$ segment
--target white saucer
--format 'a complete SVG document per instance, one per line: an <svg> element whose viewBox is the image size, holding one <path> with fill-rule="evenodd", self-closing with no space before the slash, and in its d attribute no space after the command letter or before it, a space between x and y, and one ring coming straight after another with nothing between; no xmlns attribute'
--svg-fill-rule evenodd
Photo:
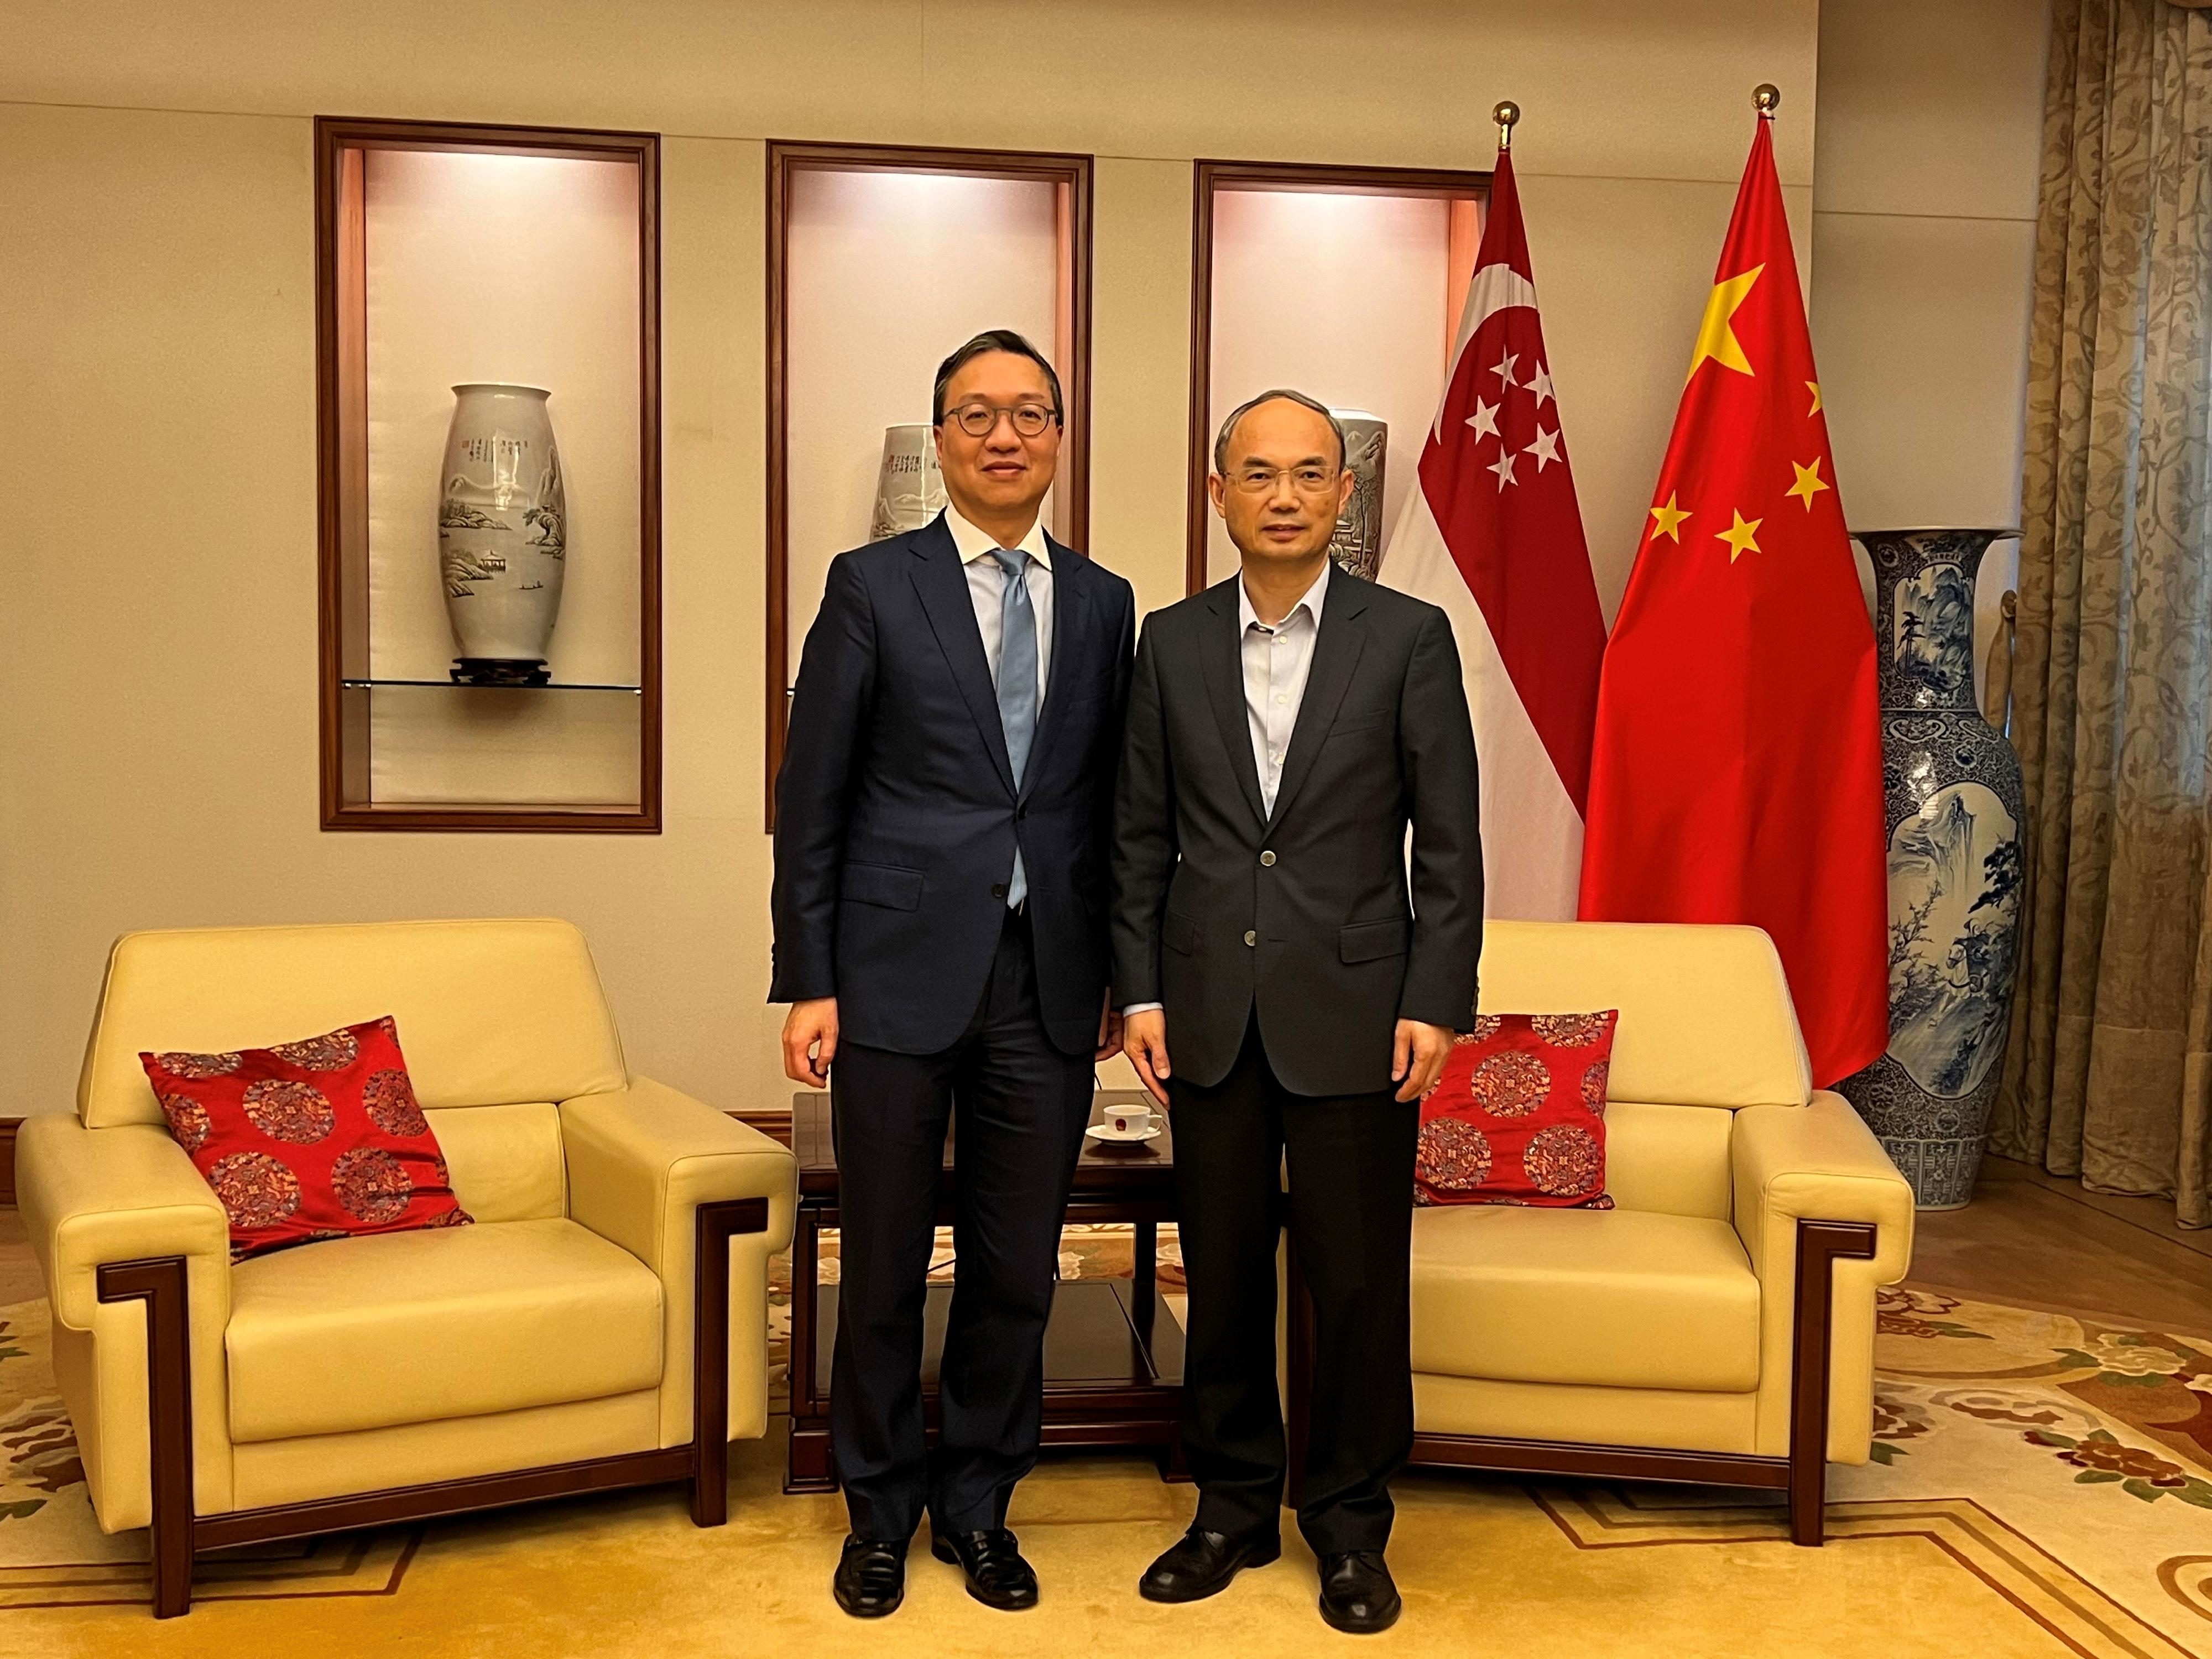
<svg viewBox="0 0 2212 1659"><path fill-rule="evenodd" d="M1157 1124L1133 1133L1125 1133L1116 1130L1109 1124L1102 1124L1086 1128L1086 1136L1104 1143L1114 1144L1138 1144L1158 1138L1163 1133L1163 1127Z"/></svg>

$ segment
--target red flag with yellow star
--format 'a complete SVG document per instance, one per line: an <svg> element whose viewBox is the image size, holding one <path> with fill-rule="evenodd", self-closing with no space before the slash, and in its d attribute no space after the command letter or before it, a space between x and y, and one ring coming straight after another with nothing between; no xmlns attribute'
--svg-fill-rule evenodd
<svg viewBox="0 0 2212 1659"><path fill-rule="evenodd" d="M1637 559L1602 660L1578 913L1586 920L1756 924L1774 939L1788 975L1816 1084L1823 1087L1875 1060L1887 1046L1887 896L1881 760L1874 638L1842 515L1806 317L1765 117L1759 120Z"/></svg>

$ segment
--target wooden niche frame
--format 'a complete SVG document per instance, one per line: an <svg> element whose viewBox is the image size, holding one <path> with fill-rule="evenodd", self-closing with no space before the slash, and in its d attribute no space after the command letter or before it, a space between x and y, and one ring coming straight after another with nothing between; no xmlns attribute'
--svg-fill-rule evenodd
<svg viewBox="0 0 2212 1659"><path fill-rule="evenodd" d="M1093 288L1094 157L1085 154L916 146L775 141L768 143L767 285L768 393L767 413L767 492L764 827L775 830L775 788L786 744L791 667L798 642L791 637L789 604L790 216L795 177L807 172L898 173L1047 183L1055 186L1060 256L1057 299L1059 337L1066 345L1060 374L1066 420L1057 482L1060 524L1053 532L1073 545L1088 548L1090 493L1090 419Z"/></svg>
<svg viewBox="0 0 2212 1659"><path fill-rule="evenodd" d="M659 137L658 133L319 116L314 121L319 583L320 803L323 830L659 833L662 826L661 495L659 290ZM368 423L367 376L367 254L364 156L376 149L552 157L629 163L638 170L639 508L639 684L604 690L639 698L639 780L635 806L482 802L373 804L369 787ZM505 696L598 695L555 688L502 688L477 694Z"/></svg>
<svg viewBox="0 0 2212 1659"><path fill-rule="evenodd" d="M1490 171L1304 163L1259 162L1200 159L1194 162L1187 501L1186 591L1193 594L1206 587L1211 507L1206 491L1212 448L1212 376L1215 200L1223 192L1278 192L1425 198L1486 208L1492 175ZM1454 291L1463 289L1479 250L1478 215L1470 212L1463 223L1455 216L1449 253ZM1457 317L1447 319L1440 352L1448 354Z"/></svg>

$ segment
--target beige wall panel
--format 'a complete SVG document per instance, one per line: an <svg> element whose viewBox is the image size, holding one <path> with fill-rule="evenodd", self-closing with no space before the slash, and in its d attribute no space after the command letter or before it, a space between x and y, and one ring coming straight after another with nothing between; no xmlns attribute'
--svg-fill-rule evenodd
<svg viewBox="0 0 2212 1659"><path fill-rule="evenodd" d="M1180 599L1184 592L1185 471L1188 419L1193 168L1188 161L1100 158L1095 171L1095 287L1093 333L1091 539L1089 551L1134 585L1139 614Z"/></svg>
<svg viewBox="0 0 2212 1659"><path fill-rule="evenodd" d="M1816 180L1821 210L2033 219L2036 210L2049 0L1832 0L1820 12Z"/></svg>
<svg viewBox="0 0 2212 1659"><path fill-rule="evenodd" d="M343 12L274 0L185 0L157 9L122 0L76 0L70 6L16 7L0 64L0 98L289 114L325 112L645 127L672 133L1013 145L1129 155L1316 159L1411 165L1480 166L1488 155L1486 112L1498 98L1513 97L1553 135L1556 171L1680 178L1735 177L1751 85L1771 79L1810 118L1818 21L1816 0L1404 0L1358 9L1287 9L1270 1L976 0L970 3L677 0L631 8L592 0L392 0ZM1777 135L1784 181L1810 183L1813 131L1809 118Z"/></svg>
<svg viewBox="0 0 2212 1659"><path fill-rule="evenodd" d="M1838 477L1849 522L1855 526L2014 524L2018 510L2024 415L2023 405L2034 226L2013 221L1820 214L1815 215L1814 338Z"/></svg>
<svg viewBox="0 0 2212 1659"><path fill-rule="evenodd" d="M9 896L0 945L0 1044L24 1060L3 1111L67 1109L109 938L131 927L315 915L302 897L317 885L313 254L301 210L311 199L311 136L304 122L0 107L0 835Z"/></svg>
<svg viewBox="0 0 2212 1659"><path fill-rule="evenodd" d="M769 846L762 829L764 740L759 712L765 665L765 144L675 138L664 143L664 569L665 830L641 859L611 838L598 838L605 865L592 878L599 921L577 916L595 944L631 1065L722 1108L770 1106L787 1097L775 1041L782 1011L768 1007Z"/></svg>
<svg viewBox="0 0 2212 1659"><path fill-rule="evenodd" d="M1771 79L1796 93L1806 121L1777 138L1784 180L1809 184L1817 4L1799 0L1407 0L1358 8L1297 9L1253 0L1200 6L1169 0L1107 5L1091 0L982 0L928 9L928 118L940 142L1089 147L1104 153L1480 167L1492 153L1487 113L1498 99L1514 98L1549 143L1547 167L1583 174L1733 179L1741 163L1752 85ZM1008 98L999 87L1011 40L1018 43L1023 96Z"/></svg>
<svg viewBox="0 0 2212 1659"><path fill-rule="evenodd" d="M1133 585L1139 616L1183 597L1191 222L1193 170L1188 161L1099 158L1094 172L1095 221L1091 543L1088 551ZM1133 1067L1118 1057L1099 1066L1101 1079L1110 1089L1139 1087Z"/></svg>
<svg viewBox="0 0 2212 1659"><path fill-rule="evenodd" d="M328 114L649 129L673 134L915 142L923 119L927 51L920 0L658 0L639 6L592 0L388 0L344 8L282 0L177 0L155 7L129 0L74 0L67 6L11 6L0 59L0 100L290 115Z"/></svg>

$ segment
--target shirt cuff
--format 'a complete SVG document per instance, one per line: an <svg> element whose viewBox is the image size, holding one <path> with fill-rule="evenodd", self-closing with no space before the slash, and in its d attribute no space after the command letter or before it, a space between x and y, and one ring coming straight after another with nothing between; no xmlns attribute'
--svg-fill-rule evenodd
<svg viewBox="0 0 2212 1659"><path fill-rule="evenodd" d="M1124 1018L1139 1013L1158 1011L1164 1008L1164 1004L1157 1001L1131 1004L1119 1010Z"/></svg>

